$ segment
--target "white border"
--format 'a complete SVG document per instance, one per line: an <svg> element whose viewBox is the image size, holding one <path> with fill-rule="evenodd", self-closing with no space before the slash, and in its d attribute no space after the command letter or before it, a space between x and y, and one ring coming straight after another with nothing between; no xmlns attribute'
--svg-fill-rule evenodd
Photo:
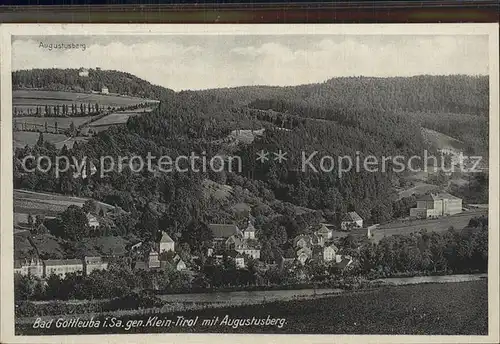
<svg viewBox="0 0 500 344"><path fill-rule="evenodd" d="M2 300L0 310L0 343L92 343L99 341L124 344L147 341L153 343L249 343L254 344L256 340L271 343L372 343L499 343L499 220L498 216L499 202L499 137L498 133L499 125L499 63L498 59L499 39L498 24L491 24L292 24L262 24L254 25L214 24L0 24L1 89L0 154L1 165L0 176L1 215L0 220L1 283L0 288ZM348 335L279 335L198 334L146 334L96 335L46 336L14 336L13 271L13 243L12 227L13 220L12 157L11 35L133 35L291 35L295 34L306 35L328 34L333 35L489 35L490 118L489 197L489 269L488 273L489 305L489 336L434 336Z"/></svg>

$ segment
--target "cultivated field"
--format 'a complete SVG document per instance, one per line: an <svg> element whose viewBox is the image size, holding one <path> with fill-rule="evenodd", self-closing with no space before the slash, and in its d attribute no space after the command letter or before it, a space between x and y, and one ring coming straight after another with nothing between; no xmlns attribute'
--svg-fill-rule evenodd
<svg viewBox="0 0 500 344"><path fill-rule="evenodd" d="M89 139L85 137L78 137L72 138L68 137L63 134L43 133L44 140L53 144L59 149L65 145L69 148L73 147L74 142L86 141ZM18 147L23 149L26 145L30 146L34 146L39 138L39 133L37 132L15 131L17 132L13 132L13 144L14 148Z"/></svg>
<svg viewBox="0 0 500 344"><path fill-rule="evenodd" d="M15 90L13 93L13 106L19 107L26 106L34 106L59 105L77 103L98 103L98 105L116 107L131 106L143 103L157 103L156 100L125 96L85 93L68 92L58 91L30 90Z"/></svg>
<svg viewBox="0 0 500 344"><path fill-rule="evenodd" d="M258 305L215 308L191 311L119 317L125 323L132 320L143 320L144 324L151 316L158 316L158 319L175 319L180 315L190 319L199 318L195 325L191 327L142 326L125 329L125 327L107 327L87 328L85 333L164 333L168 332L241 333L338 334L368 334L445 335L486 335L488 331L488 289L487 280L480 281L434 284L426 284L378 288L307 300L281 301ZM284 319L283 326L260 325L238 326L223 325L219 324L226 315L231 319ZM82 333L77 327L69 328L34 329L30 324L17 324L16 334L65 334ZM213 319L219 317L218 324L209 327L202 321Z"/></svg>

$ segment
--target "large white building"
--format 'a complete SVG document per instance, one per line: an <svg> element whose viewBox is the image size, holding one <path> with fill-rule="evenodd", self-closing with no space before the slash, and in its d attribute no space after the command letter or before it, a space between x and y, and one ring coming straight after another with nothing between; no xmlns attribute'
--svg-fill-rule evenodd
<svg viewBox="0 0 500 344"><path fill-rule="evenodd" d="M44 269L43 262L36 258L31 258L29 261L28 259L22 260L15 260L14 265L14 273L18 273L22 275L27 275L39 277L43 277L44 273Z"/></svg>
<svg viewBox="0 0 500 344"><path fill-rule="evenodd" d="M89 75L89 70L84 68L83 68L79 70L79 76L82 77L88 77Z"/></svg>
<svg viewBox="0 0 500 344"><path fill-rule="evenodd" d="M98 256L85 256L84 259L84 272L87 276L88 275L93 271L98 270L107 270L108 266L108 262L103 260L102 257Z"/></svg>
<svg viewBox="0 0 500 344"><path fill-rule="evenodd" d="M75 273L79 272L83 273L84 269L84 265L82 260L78 259L51 259L43 261L45 268L45 277L48 277L53 274L58 275L63 278L65 278L66 274L71 273Z"/></svg>
<svg viewBox="0 0 500 344"><path fill-rule="evenodd" d="M462 211L462 199L445 192L439 193L433 193L420 197L417 201L417 207L410 209L410 217L417 218L430 218L442 216L447 215L451 215L459 213Z"/></svg>

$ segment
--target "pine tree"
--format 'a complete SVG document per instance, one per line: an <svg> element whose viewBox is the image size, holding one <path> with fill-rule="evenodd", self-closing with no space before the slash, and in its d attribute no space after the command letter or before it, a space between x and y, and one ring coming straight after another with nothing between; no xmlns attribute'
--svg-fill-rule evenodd
<svg viewBox="0 0 500 344"><path fill-rule="evenodd" d="M43 134L41 131L39 134L39 137L36 144L38 146L43 146L44 142Z"/></svg>

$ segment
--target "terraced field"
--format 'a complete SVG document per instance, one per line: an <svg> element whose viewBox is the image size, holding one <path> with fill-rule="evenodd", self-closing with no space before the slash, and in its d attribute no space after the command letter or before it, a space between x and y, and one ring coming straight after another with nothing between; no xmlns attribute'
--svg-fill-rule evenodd
<svg viewBox="0 0 500 344"><path fill-rule="evenodd" d="M87 199L83 198L66 196L62 195L54 194L33 192L24 190L14 190L14 213L27 214L29 213L34 215L39 214L49 216L55 216L59 213L65 210L68 206L73 205L82 206ZM113 209L113 206L100 202L96 202L100 206L109 209Z"/></svg>
<svg viewBox="0 0 500 344"><path fill-rule="evenodd" d="M69 128L71 123L72 123L77 127L85 122L91 120L91 116L81 117L32 117L25 116L21 117L13 117L13 124L17 122L20 127L24 122L27 126L31 125L44 126L46 122L47 125L53 127L57 123L58 128L62 129L63 128Z"/></svg>

